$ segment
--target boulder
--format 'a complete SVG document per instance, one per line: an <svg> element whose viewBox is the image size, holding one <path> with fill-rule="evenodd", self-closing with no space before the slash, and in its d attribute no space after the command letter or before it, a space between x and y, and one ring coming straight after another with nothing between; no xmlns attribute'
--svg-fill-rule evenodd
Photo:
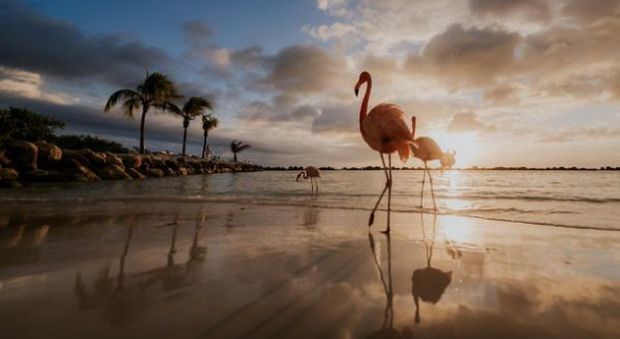
<svg viewBox="0 0 620 339"><path fill-rule="evenodd" d="M149 176L153 177L157 177L159 178L164 177L164 171L160 169L156 168L149 168L148 171Z"/></svg>
<svg viewBox="0 0 620 339"><path fill-rule="evenodd" d="M10 164L11 163L10 159L6 156L6 149L0 148L0 167L6 166Z"/></svg>
<svg viewBox="0 0 620 339"><path fill-rule="evenodd" d="M126 173L124 169L120 166L115 164L102 169L97 172L100 178L107 180L132 180L132 177Z"/></svg>
<svg viewBox="0 0 620 339"><path fill-rule="evenodd" d="M5 145L6 150L4 155L12 162L12 166L20 170L26 171L33 170L37 168L38 150L36 146L32 143L27 141L19 140L9 140Z"/></svg>
<svg viewBox="0 0 620 339"><path fill-rule="evenodd" d="M162 170L165 176L174 176L179 175L173 169L166 167L165 166Z"/></svg>
<svg viewBox="0 0 620 339"><path fill-rule="evenodd" d="M180 167L176 160L170 159L166 159L165 162L166 167L167 167L175 171L178 171Z"/></svg>
<svg viewBox="0 0 620 339"><path fill-rule="evenodd" d="M71 179L78 181L100 181L101 179L93 172L85 166L78 161L73 159L69 161L65 161L65 166L64 173Z"/></svg>
<svg viewBox="0 0 620 339"><path fill-rule="evenodd" d="M185 167L179 167L177 171L180 174L184 176L191 174L190 171L190 169Z"/></svg>
<svg viewBox="0 0 620 339"><path fill-rule="evenodd" d="M5 181L13 181L19 179L19 175L18 171L12 168L0 168L0 180Z"/></svg>
<svg viewBox="0 0 620 339"><path fill-rule="evenodd" d="M125 168L138 168L142 166L142 158L140 155L134 154L124 154L118 156L122 161L123 164Z"/></svg>
<svg viewBox="0 0 620 339"><path fill-rule="evenodd" d="M105 155L106 163L109 167L111 165L116 165L122 168L125 168L124 163L121 158L114 154L110 152L106 152L104 153Z"/></svg>
<svg viewBox="0 0 620 339"><path fill-rule="evenodd" d="M53 144L49 143L45 141L38 141L36 145L38 149L38 162L37 167L42 168L49 168L50 164L61 160L63 154L61 149L57 146Z"/></svg>
<svg viewBox="0 0 620 339"><path fill-rule="evenodd" d="M139 172L137 169L133 168L128 168L125 170L127 174L128 174L134 179L145 179L146 177L146 176Z"/></svg>
<svg viewBox="0 0 620 339"><path fill-rule="evenodd" d="M106 160L105 156L99 153L93 151L89 149L85 149L78 151L88 160L88 164L83 164L86 165L90 168L95 169L105 168L107 163Z"/></svg>

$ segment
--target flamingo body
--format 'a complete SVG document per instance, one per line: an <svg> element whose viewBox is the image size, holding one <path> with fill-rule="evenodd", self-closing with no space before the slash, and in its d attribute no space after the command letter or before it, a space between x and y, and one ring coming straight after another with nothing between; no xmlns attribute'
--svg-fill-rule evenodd
<svg viewBox="0 0 620 339"><path fill-rule="evenodd" d="M420 137L414 140L414 146L411 147L413 152L413 156L423 161L440 160L444 153L442 151L437 143L432 139L428 137Z"/></svg>
<svg viewBox="0 0 620 339"><path fill-rule="evenodd" d="M374 107L360 124L361 133L365 141L372 149L381 153L391 153L398 152L400 157L403 162L407 160L410 156L409 146L412 141L412 135L405 121L406 114L396 105L387 103L383 103Z"/></svg>

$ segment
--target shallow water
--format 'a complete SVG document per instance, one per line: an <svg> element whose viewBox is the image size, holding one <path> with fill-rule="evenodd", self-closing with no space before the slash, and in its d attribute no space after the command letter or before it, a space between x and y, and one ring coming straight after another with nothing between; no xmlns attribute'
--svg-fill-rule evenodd
<svg viewBox="0 0 620 339"><path fill-rule="evenodd" d="M620 334L620 272L616 266L620 256L620 232L522 225L459 217L404 213L392 214L393 233L389 238L376 231L384 227L385 213L378 214L372 234L367 232L368 211L249 203L218 203L198 201L117 200L109 197L106 201L77 200L23 204L18 208L0 209L5 221L0 233L0 338L401 338L617 338Z"/></svg>
<svg viewBox="0 0 620 339"><path fill-rule="evenodd" d="M620 229L620 172L614 171L446 171L442 173L433 171L437 205L441 214L462 215L500 220L583 228ZM384 185L384 175L382 171L324 171L320 183L320 194L311 197L307 194L310 190L310 182L294 182L296 172L264 172L181 177L131 182L104 182L93 184L78 183L50 185L37 185L17 190L0 190L0 202L9 203L20 201L25 203L34 201L71 203L95 201L176 201L249 202L258 204L316 206L330 208L371 209ZM419 211L422 171L393 171L394 181L392 200L392 209L398 211ZM425 208L433 207L427 178Z"/></svg>

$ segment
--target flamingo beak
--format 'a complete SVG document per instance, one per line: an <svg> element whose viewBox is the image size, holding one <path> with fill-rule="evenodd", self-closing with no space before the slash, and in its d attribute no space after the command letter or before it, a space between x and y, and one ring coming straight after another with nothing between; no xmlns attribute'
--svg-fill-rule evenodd
<svg viewBox="0 0 620 339"><path fill-rule="evenodd" d="M355 87L354 90L355 96L357 97L359 93L360 83L361 82L358 82Z"/></svg>

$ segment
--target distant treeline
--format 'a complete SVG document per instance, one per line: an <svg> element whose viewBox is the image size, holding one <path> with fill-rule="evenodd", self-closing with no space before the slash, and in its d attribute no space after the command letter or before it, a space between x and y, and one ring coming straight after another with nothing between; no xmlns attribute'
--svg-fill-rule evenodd
<svg viewBox="0 0 620 339"><path fill-rule="evenodd" d="M472 166L474 167L462 168L444 169L444 171L455 171L453 170L472 171L499 170L517 171L596 171L600 170L613 171L620 171L620 167L614 167L608 166L597 168L569 167L553 167L541 168L519 167L484 167ZM356 171L383 170L383 168L378 166L352 167L348 167L336 168L328 166L318 168L322 171L342 170L347 171ZM286 167L282 166L276 166L274 167L264 167L264 171L300 171L304 169L302 166L290 166ZM424 170L424 167L394 167L393 170Z"/></svg>

